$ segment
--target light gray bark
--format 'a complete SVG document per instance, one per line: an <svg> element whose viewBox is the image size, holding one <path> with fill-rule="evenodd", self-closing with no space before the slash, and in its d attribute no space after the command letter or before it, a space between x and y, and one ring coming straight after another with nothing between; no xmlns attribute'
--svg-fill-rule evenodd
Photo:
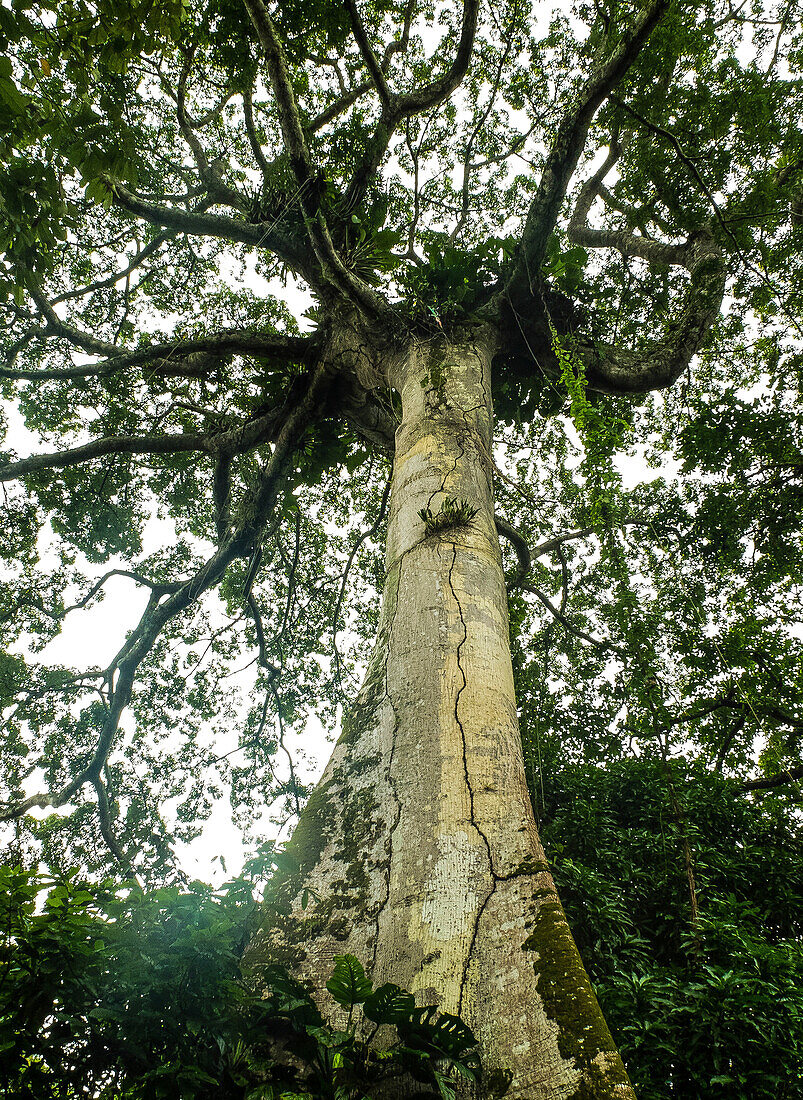
<svg viewBox="0 0 803 1100"><path fill-rule="evenodd" d="M249 950L248 963L258 982L260 965L278 957L321 990L337 953L350 952L362 959L376 984L390 980L415 992L419 1001L462 1016L477 1034L483 1065L485 1094L537 1100L633 1096L563 916L535 826L524 775L510 658L506 593L493 508L489 366L493 349L491 330L475 328L457 345L445 339L412 345L394 367L390 381L402 398L403 418L397 431L381 626L367 677L328 767L290 843L300 869L279 883L267 906L265 926ZM470 522L431 533L418 513L424 507L436 515L447 497L477 510ZM304 911L301 902L304 886L313 889L316 900Z"/></svg>

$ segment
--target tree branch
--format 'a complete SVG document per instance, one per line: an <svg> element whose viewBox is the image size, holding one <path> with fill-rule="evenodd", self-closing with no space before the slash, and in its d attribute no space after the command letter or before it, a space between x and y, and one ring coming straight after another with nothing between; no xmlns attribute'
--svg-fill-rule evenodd
<svg viewBox="0 0 803 1100"><path fill-rule="evenodd" d="M498 534L507 539L513 547L518 559L518 569L508 584L511 589L519 587L532 568L532 557L527 541L521 533L500 516L495 515L494 520Z"/></svg>
<svg viewBox="0 0 803 1100"><path fill-rule="evenodd" d="M461 36L452 66L444 76L420 89L405 95L390 95L387 101L383 100L383 108L374 133L368 143L363 159L356 169L345 192L343 207L347 214L357 207L362 200L366 188L375 174L388 148L391 139L399 123L406 118L433 108L451 95L461 83L466 72L472 55L480 0L464 0Z"/></svg>
<svg viewBox="0 0 803 1100"><path fill-rule="evenodd" d="M229 525L231 486L231 456L219 454L215 458L213 478L213 496L215 507L215 523L219 546L225 539Z"/></svg>
<svg viewBox="0 0 803 1100"><path fill-rule="evenodd" d="M625 256L643 259L651 263L675 265L688 268L688 241L682 245L666 243L648 238L634 232L633 228L619 229L596 229L588 225L588 217L595 200L602 195L602 184L605 177L612 169L618 160L621 151L618 141L613 139L606 160L581 188L566 231L570 242L593 248L615 248Z"/></svg>
<svg viewBox="0 0 803 1100"><path fill-rule="evenodd" d="M479 8L479 0L464 0L461 34L453 62L448 72L438 79L415 91L397 98L393 107L395 123L411 115L420 113L438 105L451 95L460 85L468 69L473 51Z"/></svg>
<svg viewBox="0 0 803 1100"><path fill-rule="evenodd" d="M731 746L746 724L747 713L745 712L738 716L736 721L723 739L716 756L714 765L715 771L721 773L726 756Z"/></svg>
<svg viewBox="0 0 803 1100"><path fill-rule="evenodd" d="M263 180L267 185L270 178L271 166L265 155L257 135L253 110L252 88L248 86L243 93L244 118L247 136L256 162L262 174Z"/></svg>
<svg viewBox="0 0 803 1100"><path fill-rule="evenodd" d="M586 633L573 625L564 613L554 606L547 596L539 589L523 581L519 586L524 590L536 596L551 614L568 632L599 649L607 649L621 654L621 649L614 643L598 639Z"/></svg>
<svg viewBox="0 0 803 1100"><path fill-rule="evenodd" d="M110 809L107 790L99 774L92 778L91 782L96 792L101 834L107 846L118 864L134 879L135 873L132 864L123 852L117 841L112 828Z"/></svg>
<svg viewBox="0 0 803 1100"><path fill-rule="evenodd" d="M537 558L560 548L565 542L572 541L585 537L596 532L597 529L593 526L588 526L583 528L568 532L552 538L536 545L532 551L532 557Z"/></svg>
<svg viewBox="0 0 803 1100"><path fill-rule="evenodd" d="M180 338L127 351L116 345L100 343L106 350L94 353L109 356L104 362L64 368L22 370L0 366L0 377L24 380L68 380L91 377L104 377L132 367L145 366L156 375L197 377L208 373L211 356L215 362L231 354L248 354L270 359L285 359L298 362L306 361L315 343L315 336L297 337L235 329L196 338ZM88 336L56 319L59 331L40 330L36 337L44 339L49 335L60 336L85 350Z"/></svg>
<svg viewBox="0 0 803 1100"><path fill-rule="evenodd" d="M518 568L509 585L509 589L519 588L536 596L553 616L564 628L577 637L599 648L621 653L621 649L613 643L597 639L572 625L564 613L567 596L567 571L565 557L562 552L562 546L564 542L592 532L594 528L587 528L574 532L570 532L541 544L531 551L524 536L502 518L495 515L495 523L498 533L510 541L518 557ZM540 556L555 549L560 554L563 579L563 596L560 610L556 608L545 594L540 589L526 582L526 577L531 572L533 556Z"/></svg>
<svg viewBox="0 0 803 1100"><path fill-rule="evenodd" d="M683 244L683 266L689 271L690 277L686 290L676 309L676 317L667 324L664 334L637 351L579 340L576 348L585 362L587 383L593 390L615 394L635 394L668 387L686 370L719 315L726 284L726 271L723 255L709 233L700 233Z"/></svg>
<svg viewBox="0 0 803 1100"><path fill-rule="evenodd" d="M210 197L216 202L229 206L242 213L247 212L247 202L240 193L224 184L221 174L209 161L201 142L195 133L195 128L186 111L186 91L194 55L194 47L186 56L180 75L175 99L179 124L182 134L194 157L200 178L207 190Z"/></svg>
<svg viewBox="0 0 803 1100"><path fill-rule="evenodd" d="M538 544L532 550L521 533L500 516L494 515L495 523L498 533L509 541L516 552L519 562L519 570L510 583L510 587L518 587L531 570L533 560L558 550L567 542L586 537L596 532L595 526L589 526L559 535ZM629 522L625 522L622 526L627 526ZM639 521L628 521L634 523Z"/></svg>
<svg viewBox="0 0 803 1100"><path fill-rule="evenodd" d="M103 180L109 188L117 206L151 224L196 236L206 236L270 250L284 263L306 279L312 282L312 272L307 251L301 242L292 240L274 225L267 227L253 224L227 216L194 212L172 207L165 207L137 197L118 181L106 175Z"/></svg>
<svg viewBox="0 0 803 1100"><path fill-rule="evenodd" d="M374 316L385 317L388 313L388 306L383 297L354 275L345 267L334 246L321 205L322 177L312 163L283 48L270 15L262 0L243 0L264 51L287 154L299 187L299 200L305 215L305 223L310 242L321 268L318 278L310 281L324 291L327 284L349 300Z"/></svg>
<svg viewBox="0 0 803 1100"><path fill-rule="evenodd" d="M254 26L267 62L268 72L276 102L277 112L288 157L298 184L305 189L316 181L317 173L312 163L297 103L288 71L286 57L271 17L262 0L242 0ZM310 196L301 196L307 214L314 213Z"/></svg>
<svg viewBox="0 0 803 1100"><path fill-rule="evenodd" d="M553 230L572 175L584 148L589 128L596 112L638 57L650 34L667 9L670 0L651 0L611 55L601 64L595 67L573 106L564 114L547 155L536 194L530 207L519 246L504 286L505 293L514 299L530 296L538 292L540 281L540 271L546 252L548 239Z"/></svg>
<svg viewBox="0 0 803 1100"><path fill-rule="evenodd" d="M344 0L349 16L353 34L370 75L383 107L390 108L391 102L391 94L387 84L383 70L370 44L365 28L354 0Z"/></svg>
<svg viewBox="0 0 803 1100"><path fill-rule="evenodd" d="M59 318L31 273L26 272L26 283L28 291L46 322L46 332L66 339L75 346L93 354L109 356L117 353L118 349L115 344L101 340L90 334L74 328Z"/></svg>
<svg viewBox="0 0 803 1100"><path fill-rule="evenodd" d="M364 81L347 91L343 89L344 94L310 121L304 124L306 134L314 134L335 119L375 86L373 80L369 79ZM414 2L410 0L406 8L402 34L400 38L388 44L384 53L381 66L383 75L395 53L406 51L408 45Z"/></svg>
<svg viewBox="0 0 803 1100"><path fill-rule="evenodd" d="M666 129L651 122L620 99L612 97L614 102L650 131L670 142L680 160L689 171L708 201L721 228L731 241L735 254L744 266L760 279L763 284L768 288L774 297L778 298L777 290L772 281L762 270L752 263L744 253L724 216L713 194L692 159L686 154L675 135ZM800 324L796 313L785 301L781 300L781 305L788 319L796 329L799 335L803 336L803 328Z"/></svg>
<svg viewBox="0 0 803 1100"><path fill-rule="evenodd" d="M70 612L84 608L89 602L106 583L110 579L117 576L132 580L137 584L147 588L156 593L158 597L176 590L180 587L180 582L156 582L135 571L116 568L107 571L92 585L84 597L77 602L65 608L61 617L66 617Z"/></svg>
<svg viewBox="0 0 803 1100"><path fill-rule="evenodd" d="M646 238L630 229L614 230L592 228L586 222L594 201L600 194L603 179L613 167L621 153L618 141L614 136L606 160L580 190L567 232L570 242L593 248L615 248L625 256L639 258L648 262L682 267L689 272L690 279L675 321L667 327L667 332L642 350L635 352L610 346L581 345L581 353L586 364L588 381L592 388L614 393L637 393L670 386L687 367L719 313L724 292L726 273L721 251L708 230L692 235L684 244L671 244Z"/></svg>
<svg viewBox="0 0 803 1100"><path fill-rule="evenodd" d="M770 777L747 781L739 785L736 789L738 793L742 793L775 789L775 788L797 782L803 778L803 766L795 766Z"/></svg>
<svg viewBox="0 0 803 1100"><path fill-rule="evenodd" d="M167 598L160 598L154 591L138 624L106 672L107 681L112 686L108 710L91 759L85 767L59 791L33 795L16 804L5 808L0 820L16 819L34 808L56 808L65 804L86 784L94 784L101 774L119 727L121 717L130 700L138 668L150 652L165 625L185 610L210 588L219 583L232 561L247 554L264 526L275 502L290 459L304 431L324 401L330 378L325 363L321 362L311 373L306 389L285 421L252 495L250 505L223 545Z"/></svg>
<svg viewBox="0 0 803 1100"><path fill-rule="evenodd" d="M212 433L190 433L160 436L156 435L105 437L69 450L31 457L0 467L0 482L15 480L28 474L50 469L68 468L110 454L168 454L192 451L209 453L222 461L251 450L271 439L295 387L291 384L284 404L266 409L261 415L250 418L225 431ZM220 489L216 474L216 493Z"/></svg>
<svg viewBox="0 0 803 1100"><path fill-rule="evenodd" d="M82 288L68 291L56 296L51 302L52 307L65 301L86 296L98 290L105 289L126 278L141 266L144 261L160 248L162 244L174 239L175 233L171 231L165 231L158 234L134 256L126 268L103 279L94 282Z"/></svg>
<svg viewBox="0 0 803 1100"><path fill-rule="evenodd" d="M0 467L0 482L12 481L32 473L37 473L50 469L65 469L106 455L141 454L169 454L193 451L209 451L211 446L211 436L187 433L182 435L105 437L69 450L34 456Z"/></svg>
<svg viewBox="0 0 803 1100"><path fill-rule="evenodd" d="M502 32L505 46L498 59L494 76L489 92L487 102L483 110L474 122L464 150L463 159L463 175L461 191L461 204L460 213L454 227L449 236L449 241L453 243L457 239L469 215L470 203L470 189L471 173L479 166L471 161L474 145L479 134L483 131L495 103L504 69L514 45L515 39L513 30L518 14L518 1L514 7L508 27ZM516 147L526 139L520 136L516 140ZM506 159L506 154L498 159Z"/></svg>
<svg viewBox="0 0 803 1100"><path fill-rule="evenodd" d="M373 88L372 80L366 80L353 88L333 103L304 125L305 132L310 135L316 133L354 104L357 100Z"/></svg>

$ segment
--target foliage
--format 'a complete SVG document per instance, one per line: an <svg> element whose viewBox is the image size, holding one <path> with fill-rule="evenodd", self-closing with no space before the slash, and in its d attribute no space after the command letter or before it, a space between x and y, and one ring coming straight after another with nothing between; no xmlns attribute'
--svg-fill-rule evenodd
<svg viewBox="0 0 803 1100"><path fill-rule="evenodd" d="M590 399L584 363L568 342L562 338L550 319L549 325L552 347L560 369L560 383L564 386L569 399L569 415L582 440L583 455L578 472L585 484L587 503L579 518L596 527L610 525L615 521L616 498L621 479L612 462L613 455L622 448L630 423L621 416L600 408L600 401Z"/></svg>
<svg viewBox="0 0 803 1100"><path fill-rule="evenodd" d="M515 243L512 238L490 236L480 241L470 250L460 249L442 232L432 231L425 236L422 249L426 263L403 272L402 284L407 297L413 304L413 317L422 313L427 321L427 313L441 325L470 316L487 297L505 262L511 256Z"/></svg>
<svg viewBox="0 0 803 1100"><path fill-rule="evenodd" d="M638 1095L648 1100L673 1097L796 1098L803 1096L803 992L801 822L784 797L740 794L734 782L711 776L702 763L668 766L659 760L628 760L602 768L590 766L570 768L546 776L540 828L569 921ZM699 917L692 921L683 842L690 844Z"/></svg>
<svg viewBox="0 0 803 1100"><path fill-rule="evenodd" d="M178 846L197 837L222 797L247 835L294 816L308 791L311 714L332 733L376 633L388 472L399 401L373 360L415 339L455 340L466 326L491 325L499 340L492 373L498 509L526 535L534 559L525 576L509 557L511 636L528 773L574 922L643 1094L760 1095L797 1087L760 1068L759 1046L797 1071L798 933L782 925L800 911L790 867L767 819L794 845L801 794L791 779L803 760L801 315L803 311L803 22L799 0L609 2L550 11L528 0L483 4L468 36L459 3L360 0L353 8L326 0L282 2L261 33L241 1L29 0L0 6L0 277L4 521L0 529L0 687L3 811L13 852L25 866L79 866L90 881L180 882ZM81 973L106 988L109 944L137 919L153 930L170 907L171 951L192 953L192 929L216 929L208 965L232 981L235 937L226 899L208 894L121 895L56 884L41 915L32 908L38 889L23 876L8 886L41 960L45 1013L54 1009L54 931L74 963L76 1005L90 1004ZM239 1089L230 1056L255 1005L231 1018L211 993L209 1016L193 1017L187 1071ZM76 1054L117 1042L102 1018L66 1009L64 1021ZM699 926L690 940L677 847L690 850L701 885ZM429 532L471 521L474 505L452 499L420 516ZM689 779L685 820L667 821L668 773ZM727 794L760 775L779 780L777 801ZM102 611L104 599L122 609L76 644L70 624ZM27 1065L32 1087L47 1089L52 1046ZM334 981L342 996L362 995L361 977L343 962ZM639 890L639 925L620 899L627 884ZM129 954L121 990L141 979ZM778 929L759 927L768 905ZM337 1058L364 1057L346 1043ZM707 243L702 266L688 257Z"/></svg>
<svg viewBox="0 0 803 1100"><path fill-rule="evenodd" d="M258 490L280 431L295 414L339 321L387 303L379 326L392 344L409 336L448 338L464 324L491 319L501 333L492 386L505 456L498 498L508 521L539 534L594 529L537 562L513 600L533 674L522 679L524 710L549 654L566 691L550 716L569 741L612 724L621 743L651 724L650 678L694 707L709 686L761 692L728 752L728 766L747 767L750 745L762 738L765 769L796 763L797 719L799 645L778 623L795 618L800 499L799 356L793 338L800 293L800 32L794 13L755 2L736 13L722 0L672 6L588 121L576 167L561 143L592 75L632 33L634 13L625 3L546 20L522 0L482 8L461 87L387 131L347 14L338 5L280 5L274 26L286 56L287 91L306 135L308 161L288 148L261 39L240 0L120 6L49 2L0 10L2 111L3 386L10 410L3 459L7 523L0 530L5 803L16 813L37 781L76 812L19 818L20 854L107 874L130 863L153 884L177 875L173 844L197 836L221 792L229 794L237 821L256 832L263 807L285 822L303 800L309 773L300 759L312 710L331 732L374 635L387 458L357 411L391 435L399 412L395 394L337 382L298 432L262 505ZM711 234L727 268L733 311L713 328L692 385L681 381L663 398L603 392L598 367L612 348L638 362L657 357L691 308L688 272L660 259L701 234ZM368 40L385 45L389 85L411 93L449 69L461 30L459 5L416 6L407 33L402 2L360 3ZM50 657L61 634L126 589L140 606L102 655L83 661L69 640L61 657ZM577 244L571 218L601 154L617 149L616 173L597 189L589 239ZM620 478L623 461L646 457L671 475L626 493ZM583 633L618 646L598 651L573 633L561 639L534 587ZM118 859L97 842L95 805L106 796ZM714 757L730 710L719 708L699 728ZM322 221L341 265L336 279L310 235ZM16 456L39 450L64 459L13 474ZM287 303L280 281L307 287L316 305ZM115 698L118 664L136 650L137 664ZM183 599L153 618L179 581ZM564 187L542 208L546 188L567 173ZM635 239L658 259L629 254ZM219 571L208 563L225 546Z"/></svg>
<svg viewBox="0 0 803 1100"><path fill-rule="evenodd" d="M354 956L338 956L327 989L349 1015L345 1022L327 1022L305 988L276 966L269 975L267 1000L253 996L240 976L238 958L255 925L251 878L236 879L217 892L197 882L189 889L168 888L147 892L110 883L88 887L75 878L51 879L10 866L0 869L0 1081L7 1096L64 1099L74 1097L154 1098L178 1095L189 1100L213 1097L264 1099L289 1094L314 1099L367 1097L381 1081L404 1074L447 1100L454 1098L454 1073L477 1079L473 1035L457 1018L416 1006L411 995L388 983L374 991ZM394 1028L397 1038L380 1044L373 1040L380 1026Z"/></svg>
<svg viewBox="0 0 803 1100"><path fill-rule="evenodd" d="M122 891L112 883L88 887L75 878L51 879L8 866L2 870L2 1041L2 1079L7 1093L23 1097L209 1095L243 1096L255 1079L242 1055L243 1043L260 1033L261 1018L238 979L238 959L253 916L253 904L243 882L217 894L198 883L188 893L171 886L147 894L135 888Z"/></svg>

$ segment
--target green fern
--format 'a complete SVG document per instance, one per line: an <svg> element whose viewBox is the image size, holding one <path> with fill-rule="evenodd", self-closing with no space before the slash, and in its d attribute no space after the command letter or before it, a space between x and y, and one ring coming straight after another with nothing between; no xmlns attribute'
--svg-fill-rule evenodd
<svg viewBox="0 0 803 1100"><path fill-rule="evenodd" d="M446 497L443 502L439 511L434 514L429 507L420 509L418 514L424 522L426 534L431 535L453 528L467 526L476 515L478 510L465 500L458 500Z"/></svg>

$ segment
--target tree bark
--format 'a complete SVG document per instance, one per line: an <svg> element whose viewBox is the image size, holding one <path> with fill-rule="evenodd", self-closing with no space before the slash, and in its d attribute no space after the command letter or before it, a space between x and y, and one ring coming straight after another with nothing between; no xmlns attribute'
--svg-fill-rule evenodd
<svg viewBox="0 0 803 1100"><path fill-rule="evenodd" d="M475 327L456 344L444 338L415 343L394 364L389 382L402 399L402 421L397 431L381 623L367 675L326 771L303 813L289 847L299 868L278 878L266 906L264 926L248 950L247 965L256 982L265 963L282 961L321 991L335 955L350 951L361 960L376 984L390 980L414 992L418 1001L462 1016L478 1038L483 1068L483 1095L540 1100L634 1096L568 929L536 829L525 779L510 658L506 593L493 507L490 369L495 336L490 328ZM446 498L477 510L469 521L435 530L418 513L427 507L436 518ZM313 902L301 908L304 889L312 891Z"/></svg>

